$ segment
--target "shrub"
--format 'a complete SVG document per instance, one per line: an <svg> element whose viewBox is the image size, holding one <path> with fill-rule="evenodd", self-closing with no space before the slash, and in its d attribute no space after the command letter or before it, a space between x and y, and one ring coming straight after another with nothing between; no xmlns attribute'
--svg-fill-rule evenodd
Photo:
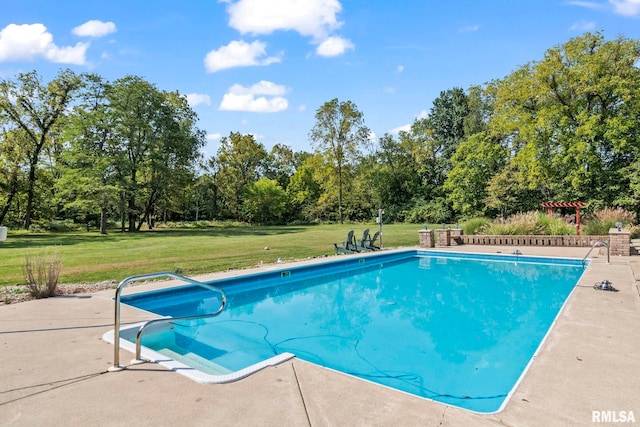
<svg viewBox="0 0 640 427"><path fill-rule="evenodd" d="M440 198L427 202L421 202L406 212L405 221L411 223L445 223L451 221L452 213L444 200Z"/></svg>
<svg viewBox="0 0 640 427"><path fill-rule="evenodd" d="M55 295L62 264L61 260L54 254L46 254L35 256L26 256L25 263L23 270L25 281L31 295L37 299L50 297Z"/></svg>
<svg viewBox="0 0 640 427"><path fill-rule="evenodd" d="M484 228L491 222L488 218L480 217L478 218L474 218L470 219L463 224L463 231L465 235L469 235L480 234Z"/></svg>
<svg viewBox="0 0 640 427"><path fill-rule="evenodd" d="M550 216L543 213L538 213L538 225L542 230L541 235L552 235L556 236L563 235L575 235L576 233L575 225L567 223L567 222L564 218L554 215Z"/></svg>
<svg viewBox="0 0 640 427"><path fill-rule="evenodd" d="M81 230L84 226L80 224L76 224L71 220L53 220L46 222L38 222L31 224L29 231L33 232L69 232Z"/></svg>
<svg viewBox="0 0 640 427"><path fill-rule="evenodd" d="M624 227L629 227L635 223L636 217L634 213L625 210L621 208L605 208L601 210L594 212L587 221L583 229L586 235L607 235L610 229L615 227L616 222L622 222Z"/></svg>

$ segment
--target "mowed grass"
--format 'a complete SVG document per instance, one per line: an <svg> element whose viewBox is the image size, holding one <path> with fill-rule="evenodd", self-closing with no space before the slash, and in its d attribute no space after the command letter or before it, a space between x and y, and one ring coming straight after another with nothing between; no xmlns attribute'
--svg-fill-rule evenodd
<svg viewBox="0 0 640 427"><path fill-rule="evenodd" d="M293 226L274 226L224 225L193 229L159 229L134 233L111 232L104 237L96 232L78 233L31 233L10 230L6 241L0 242L0 286L24 284L23 268L26 257L54 254L63 262L59 283L88 283L106 281L119 281L131 275L168 271L186 275L192 275L252 267L261 263L268 264L276 263L279 257L284 261L290 261L335 254L333 242L341 243L349 230L355 230L356 237L360 238L365 228L369 228L372 234L380 228L377 224L360 224ZM385 248L417 246L419 225L415 224L384 224L383 244Z"/></svg>

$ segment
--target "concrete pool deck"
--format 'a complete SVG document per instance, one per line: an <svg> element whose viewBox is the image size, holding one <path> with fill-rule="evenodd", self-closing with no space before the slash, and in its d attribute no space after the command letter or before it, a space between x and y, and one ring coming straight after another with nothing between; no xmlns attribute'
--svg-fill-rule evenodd
<svg viewBox="0 0 640 427"><path fill-rule="evenodd" d="M216 425L229 426L431 426L543 426L600 425L593 419L600 419L606 425L633 417L640 424L640 293L640 257L611 257L611 264L594 250L591 256L592 262L564 309L532 365L504 410L498 414L482 415L416 397L319 367L295 358L234 383L214 385L199 384L154 364L131 365L124 371L106 373L113 361L113 346L102 340L102 335L113 327L113 290L59 297L0 306L0 425L31 426L105 425L170 426ZM558 256L582 258L589 248L519 247L525 255ZM464 245L448 251L512 253L516 247L490 247ZM145 314L123 305L122 324L149 319ZM619 292L595 291L593 284L608 279ZM160 287L161 283L137 286L128 293ZM132 354L121 349L120 358L123 363L133 359Z"/></svg>

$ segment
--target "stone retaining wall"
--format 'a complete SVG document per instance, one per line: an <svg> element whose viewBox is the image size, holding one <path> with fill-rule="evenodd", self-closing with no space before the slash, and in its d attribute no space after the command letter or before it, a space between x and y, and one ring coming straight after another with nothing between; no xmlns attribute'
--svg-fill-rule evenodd
<svg viewBox="0 0 640 427"><path fill-rule="evenodd" d="M463 244L482 245L496 245L519 246L557 246L580 247L591 247L596 241L602 241L609 244L610 236L558 236L528 235L463 235L459 237Z"/></svg>
<svg viewBox="0 0 640 427"><path fill-rule="evenodd" d="M465 244L476 245L519 246L580 247L592 247L596 242L601 241L609 245L611 255L630 256L630 230L620 230L612 228L608 235L594 236L590 235L576 236L571 235L563 236L528 235L464 235L462 229L419 230L419 237L420 247L424 248L456 246Z"/></svg>

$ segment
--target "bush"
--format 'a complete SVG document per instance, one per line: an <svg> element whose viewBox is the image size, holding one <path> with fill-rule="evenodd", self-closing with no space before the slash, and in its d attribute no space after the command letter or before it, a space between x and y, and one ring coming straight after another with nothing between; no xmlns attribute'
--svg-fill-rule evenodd
<svg viewBox="0 0 640 427"><path fill-rule="evenodd" d="M438 199L427 202L422 202L407 211L404 217L406 222L413 223L446 223L450 221L452 217L452 213L445 201L442 199Z"/></svg>
<svg viewBox="0 0 640 427"><path fill-rule="evenodd" d="M34 232L69 232L78 231L83 229L84 225L79 224L75 224L72 220L54 220L46 222L39 222L31 224L29 231Z"/></svg>
<svg viewBox="0 0 640 427"><path fill-rule="evenodd" d="M54 254L46 254L37 256L26 256L25 263L23 270L25 281L31 295L37 299L50 297L55 295L62 264L61 260Z"/></svg>
<svg viewBox="0 0 640 427"><path fill-rule="evenodd" d="M593 213L588 219L583 229L586 235L607 235L610 229L615 227L616 222L620 222L623 223L623 227L627 228L634 224L636 220L635 213L627 211L622 208L605 208Z"/></svg>
<svg viewBox="0 0 640 427"><path fill-rule="evenodd" d="M479 218L474 218L470 219L463 224L463 231L465 235L469 235L480 234L484 228L491 222L488 218L481 217Z"/></svg>
<svg viewBox="0 0 640 427"><path fill-rule="evenodd" d="M557 236L562 235L576 235L576 229L574 224L569 224L564 218L560 217L554 215L550 216L543 213L538 213L538 225L541 227L543 235L553 235Z"/></svg>

